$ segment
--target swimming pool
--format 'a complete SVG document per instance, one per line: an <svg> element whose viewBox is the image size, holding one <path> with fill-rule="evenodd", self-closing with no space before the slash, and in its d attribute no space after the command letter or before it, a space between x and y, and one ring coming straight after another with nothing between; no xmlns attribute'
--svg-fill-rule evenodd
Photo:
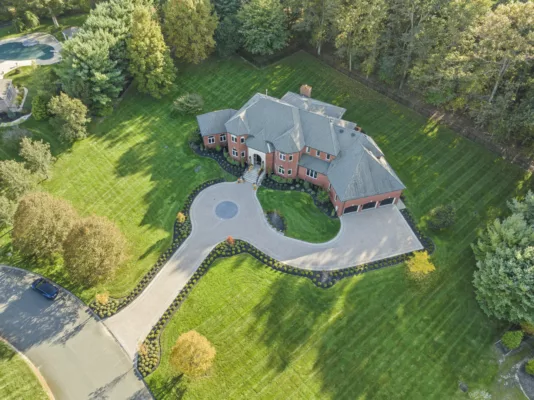
<svg viewBox="0 0 534 400"><path fill-rule="evenodd" d="M54 54L53 51L55 50L51 46L43 44L38 44L31 46L26 47L20 42L8 42L10 43L0 44L0 60L28 60L32 59L47 60L53 58Z"/></svg>

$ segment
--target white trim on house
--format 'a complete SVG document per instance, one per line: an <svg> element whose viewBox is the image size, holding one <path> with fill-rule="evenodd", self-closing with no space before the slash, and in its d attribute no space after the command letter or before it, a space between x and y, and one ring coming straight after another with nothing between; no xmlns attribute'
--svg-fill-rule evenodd
<svg viewBox="0 0 534 400"><path fill-rule="evenodd" d="M238 155L238 151L234 148L232 148L232 156L237 157Z"/></svg>
<svg viewBox="0 0 534 400"><path fill-rule="evenodd" d="M224 133L222 134L220 134L220 141L222 142L226 142L226 134Z"/></svg>
<svg viewBox="0 0 534 400"><path fill-rule="evenodd" d="M285 175L285 171L283 167L284 166L279 165L278 168L278 174L283 175Z"/></svg>
<svg viewBox="0 0 534 400"><path fill-rule="evenodd" d="M265 168L266 160L266 154L250 147L248 147L248 154L249 164L251 164L251 166L254 162L254 155L258 155L260 157L261 161L264 165Z"/></svg>
<svg viewBox="0 0 534 400"><path fill-rule="evenodd" d="M209 136L208 139L208 144L214 144L215 142L215 137L213 136Z"/></svg>
<svg viewBox="0 0 534 400"><path fill-rule="evenodd" d="M281 161L285 161L286 159L286 155L285 153L279 152L279 158Z"/></svg>
<svg viewBox="0 0 534 400"><path fill-rule="evenodd" d="M231 140L233 143L237 143L237 137L235 135L231 135Z"/></svg>

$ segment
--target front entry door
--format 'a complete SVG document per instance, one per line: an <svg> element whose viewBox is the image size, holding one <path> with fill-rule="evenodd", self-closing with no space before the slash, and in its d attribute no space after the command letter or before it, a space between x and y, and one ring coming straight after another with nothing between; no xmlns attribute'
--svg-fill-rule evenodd
<svg viewBox="0 0 534 400"><path fill-rule="evenodd" d="M261 165L261 160L262 162L261 158L258 154L254 154L254 164Z"/></svg>

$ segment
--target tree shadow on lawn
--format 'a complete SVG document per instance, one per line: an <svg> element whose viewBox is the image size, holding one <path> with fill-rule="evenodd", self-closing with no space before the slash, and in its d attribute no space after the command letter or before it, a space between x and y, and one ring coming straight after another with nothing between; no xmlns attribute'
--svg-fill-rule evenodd
<svg viewBox="0 0 534 400"><path fill-rule="evenodd" d="M274 282L270 288L268 297L264 299L254 308L253 313L259 322L252 324L248 333L252 337L257 337L270 349L269 356L269 367L281 371L285 370L292 361L294 357L298 357L300 351L316 332L317 325L322 323L331 313L339 299L335 291L322 291L314 287L308 279L292 277L283 277Z"/></svg>

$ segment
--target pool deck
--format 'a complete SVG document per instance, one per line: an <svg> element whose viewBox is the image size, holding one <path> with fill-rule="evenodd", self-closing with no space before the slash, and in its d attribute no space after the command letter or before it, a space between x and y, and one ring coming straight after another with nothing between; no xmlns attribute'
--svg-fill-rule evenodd
<svg viewBox="0 0 534 400"><path fill-rule="evenodd" d="M38 32L4 40L0 40L0 45L15 42L22 42L25 40L32 40L36 41L40 44L49 45L54 49L54 55L51 59L45 60L32 59L24 60L0 60L0 80L8 72L16 68L23 66L31 66L33 61L38 65L48 65L57 63L61 61L61 54L60 54L62 47L61 43L53 36L49 34Z"/></svg>

